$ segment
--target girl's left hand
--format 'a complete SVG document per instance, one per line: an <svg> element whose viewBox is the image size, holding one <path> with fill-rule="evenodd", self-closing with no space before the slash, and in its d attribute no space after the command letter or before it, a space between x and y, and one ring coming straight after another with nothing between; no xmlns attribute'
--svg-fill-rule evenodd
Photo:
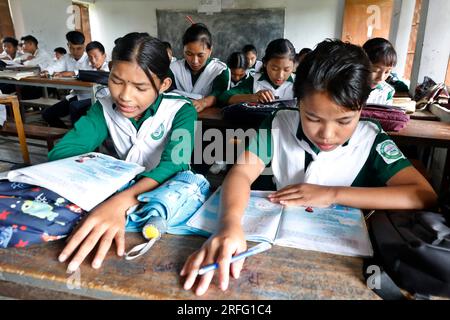
<svg viewBox="0 0 450 320"><path fill-rule="evenodd" d="M80 265L88 255L96 246L98 242L99 244L97 252L92 264L92 268L99 269L102 263L113 242L116 241L117 253L118 256L123 256L125 248L125 232L126 210L132 205L137 203L136 199L124 193L120 193L95 208L95 209L82 224L80 228L74 232L69 241L63 250L59 257L59 261L63 262L78 248L77 252L71 261L68 267L68 272L74 272Z"/></svg>
<svg viewBox="0 0 450 320"><path fill-rule="evenodd" d="M268 196L270 201L289 206L304 206L327 207L335 203L336 195L336 187L323 186L310 184L297 184L288 186Z"/></svg>
<svg viewBox="0 0 450 320"><path fill-rule="evenodd" d="M199 113L205 109L207 105L205 100L204 99L200 99L198 100L192 100L194 106L197 112Z"/></svg>

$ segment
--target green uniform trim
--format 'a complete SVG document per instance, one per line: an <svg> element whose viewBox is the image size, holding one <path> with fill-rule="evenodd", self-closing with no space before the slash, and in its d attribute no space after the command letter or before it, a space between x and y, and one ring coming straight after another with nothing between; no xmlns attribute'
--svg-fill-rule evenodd
<svg viewBox="0 0 450 320"><path fill-rule="evenodd" d="M363 167L351 185L353 187L378 187L385 186L389 179L403 169L411 165L410 161L405 158L400 158L394 162L389 164L386 162L376 149L377 146L384 141L392 140L385 132L380 132L377 136L372 147L369 155ZM276 113L267 117L262 123L255 136L245 150L251 152L261 159L266 166L270 165L273 154L273 144L271 132L273 119L275 118ZM317 154L321 151L305 136L300 123L296 135L299 140L305 140ZM305 152L305 171L312 160L312 156ZM381 129L380 125L375 121L370 121L376 124ZM360 119L365 121L365 119Z"/></svg>
<svg viewBox="0 0 450 320"><path fill-rule="evenodd" d="M195 122L197 118L197 113L191 102L186 98L175 96L160 95L157 99L144 113L143 117L137 121L133 119L129 119L138 130L144 121L155 114L158 110L162 99L181 99L186 100L186 104L182 106L174 117L172 125L171 132L177 129L184 129L189 133L189 137L182 137L178 140L169 139L162 153L160 162L158 166L151 170L141 173L138 177L148 177L153 179L159 183L162 183L178 172L188 170L192 151L194 146L194 140ZM47 155L50 161L74 156L93 151L101 145L109 135L108 130L104 116L102 105L97 101L90 109L86 115L76 122L74 128L65 135ZM190 152L181 155L181 160L175 163L171 160L172 150L176 147L180 148L180 144L189 144L182 147L181 150L190 150Z"/></svg>

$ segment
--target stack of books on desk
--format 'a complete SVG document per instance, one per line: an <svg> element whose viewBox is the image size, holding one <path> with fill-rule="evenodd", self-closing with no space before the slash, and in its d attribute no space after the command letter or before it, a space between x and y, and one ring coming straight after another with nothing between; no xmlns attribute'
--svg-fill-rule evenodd
<svg viewBox="0 0 450 320"><path fill-rule="evenodd" d="M39 76L40 72L40 68L38 67L22 67L13 66L9 67L6 67L4 71L0 71L0 78L12 79L19 80L23 78L34 76Z"/></svg>

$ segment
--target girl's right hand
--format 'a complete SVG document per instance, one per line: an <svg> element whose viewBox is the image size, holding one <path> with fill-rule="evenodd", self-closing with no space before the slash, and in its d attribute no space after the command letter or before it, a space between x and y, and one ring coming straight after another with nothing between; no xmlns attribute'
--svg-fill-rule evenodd
<svg viewBox="0 0 450 320"><path fill-rule="evenodd" d="M181 276L186 276L184 287L185 291L191 289L197 277L199 269L203 266L217 262L219 266L219 278L220 288L224 291L228 288L230 269L230 263L232 256L245 251L247 247L244 233L240 224L233 227L228 227L221 230L216 234L212 236L205 242L201 248L189 256L180 273ZM213 277L215 271L211 271L201 276L195 292L199 296L206 292ZM238 279L241 270L245 259L241 259L231 264L231 272L234 278Z"/></svg>
<svg viewBox="0 0 450 320"><path fill-rule="evenodd" d="M259 103L267 103L271 102L275 100L275 97L272 91L270 90L260 90L255 94L257 98Z"/></svg>

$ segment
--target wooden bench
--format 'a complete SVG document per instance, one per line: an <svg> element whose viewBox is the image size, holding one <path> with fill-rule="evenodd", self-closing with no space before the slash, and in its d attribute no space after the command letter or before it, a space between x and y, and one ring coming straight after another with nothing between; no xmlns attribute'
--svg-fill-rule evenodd
<svg viewBox="0 0 450 320"><path fill-rule="evenodd" d="M45 140L47 143L48 152L54 147L54 142L59 139L63 137L68 131L68 129L49 127L35 125L25 124L24 125L25 136L28 138L40 140ZM6 122L4 126L0 130L0 134L10 136L17 136L17 131L15 123L11 122Z"/></svg>

